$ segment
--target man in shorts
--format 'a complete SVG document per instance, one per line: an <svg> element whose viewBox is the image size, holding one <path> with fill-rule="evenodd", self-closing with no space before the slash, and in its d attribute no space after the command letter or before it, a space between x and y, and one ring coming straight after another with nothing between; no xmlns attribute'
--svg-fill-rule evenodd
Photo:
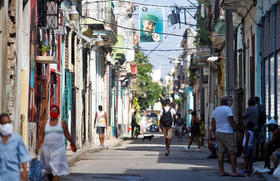
<svg viewBox="0 0 280 181"><path fill-rule="evenodd" d="M221 98L221 106L218 107L213 111L212 116L212 129L214 134L214 138L216 139L218 146L218 160L220 172L220 176L228 176L229 174L225 172L223 163L224 161L224 154L227 150L230 156L230 160L232 168L232 176L235 177L242 176L236 172L236 155L237 151L235 135L234 132L237 128L236 124L233 117L234 117L232 110L228 105L228 97L226 96Z"/></svg>
<svg viewBox="0 0 280 181"><path fill-rule="evenodd" d="M159 129L160 133L164 133L165 142L166 146L166 151L165 155L168 156L170 152L169 148L170 148L171 141L173 128L171 127L174 127L174 124L176 112L170 105L170 100L168 99L165 100L165 105L163 109L162 109L160 114L161 116L159 123Z"/></svg>

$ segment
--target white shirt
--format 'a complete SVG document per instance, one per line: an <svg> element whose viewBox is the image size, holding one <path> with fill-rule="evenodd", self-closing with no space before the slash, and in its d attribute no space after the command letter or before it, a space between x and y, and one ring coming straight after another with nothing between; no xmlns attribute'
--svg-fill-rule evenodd
<svg viewBox="0 0 280 181"><path fill-rule="evenodd" d="M105 112L103 111L100 112L99 110L97 113L97 120L96 121L97 127L106 127Z"/></svg>
<svg viewBox="0 0 280 181"><path fill-rule="evenodd" d="M176 116L176 112L175 109L171 107L169 106L165 106L164 108L166 113L167 112L170 110L172 116L173 118L175 114ZM161 117L163 113L163 109L161 109L160 115ZM171 108L171 111L170 109Z"/></svg>
<svg viewBox="0 0 280 181"><path fill-rule="evenodd" d="M216 130L217 132L228 133L234 133L234 131L228 118L228 117L233 116L233 113L231 108L227 106L218 106L212 113L212 119L213 117L216 121Z"/></svg>
<svg viewBox="0 0 280 181"><path fill-rule="evenodd" d="M249 130L248 129L249 134L250 134L248 142L248 147L250 147L254 146L254 132ZM243 145L245 148L246 144L245 146L246 142L246 134L244 134Z"/></svg>
<svg viewBox="0 0 280 181"><path fill-rule="evenodd" d="M166 111L164 112L168 112L170 110L172 116L173 118L175 114L176 116L176 112L175 109L171 107L169 106L165 106L162 110L161 108L160 116L164 115L163 114L163 109ZM174 121L172 121L172 126L170 127L174 127ZM171 108L171 111L170 109Z"/></svg>

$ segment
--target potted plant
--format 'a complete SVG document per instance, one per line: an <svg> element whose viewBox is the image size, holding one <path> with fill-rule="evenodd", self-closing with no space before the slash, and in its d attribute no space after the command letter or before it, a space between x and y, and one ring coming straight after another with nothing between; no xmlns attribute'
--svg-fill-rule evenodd
<svg viewBox="0 0 280 181"><path fill-rule="evenodd" d="M50 46L47 44L43 44L41 48L42 57L43 56L47 56L50 49Z"/></svg>

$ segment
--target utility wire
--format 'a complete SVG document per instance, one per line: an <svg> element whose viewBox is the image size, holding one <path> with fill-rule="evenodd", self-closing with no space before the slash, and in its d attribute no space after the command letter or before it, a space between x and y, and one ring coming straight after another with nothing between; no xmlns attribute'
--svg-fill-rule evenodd
<svg viewBox="0 0 280 181"><path fill-rule="evenodd" d="M89 18L94 20L98 22L100 22L114 26L125 29L136 31L142 32L146 32L150 33L150 31L147 31L134 28L131 28L123 26L108 22L100 20L97 19L92 17L86 16L81 16L84 18ZM157 32L157 34L167 35L181 37L187 38L188 37L197 37L195 36L189 36L185 37L182 35L170 33ZM218 34L220 35L212 36L213 37L217 37L226 36L223 34ZM209 36L200 36L200 38L207 37L211 37Z"/></svg>
<svg viewBox="0 0 280 181"><path fill-rule="evenodd" d="M87 2L84 4L83 5L83 6L88 4L99 3L106 2L110 2L117 1L115 2L127 3L141 5L146 6L161 7L169 8L174 6L166 5L158 5L152 4L140 3L128 1L122 0L115 0L111 1L109 0L105 0L103 1L99 1ZM197 7L193 6L180 6L181 8L188 9L197 9Z"/></svg>
<svg viewBox="0 0 280 181"><path fill-rule="evenodd" d="M140 49L140 51L177 51L190 50L197 49L195 48L191 48L187 49L162 49L158 50L150 49ZM112 47L112 49L119 49L132 50L136 50L133 48L119 47Z"/></svg>

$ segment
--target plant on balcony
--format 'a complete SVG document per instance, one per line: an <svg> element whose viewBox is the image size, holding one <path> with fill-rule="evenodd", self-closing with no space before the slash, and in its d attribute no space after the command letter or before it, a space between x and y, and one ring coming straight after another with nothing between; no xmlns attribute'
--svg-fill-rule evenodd
<svg viewBox="0 0 280 181"><path fill-rule="evenodd" d="M211 35L209 28L209 23L207 17L204 18L200 17L197 24L197 34L195 38L194 45L195 43L196 47L206 47L211 45L210 35Z"/></svg>
<svg viewBox="0 0 280 181"><path fill-rule="evenodd" d="M40 51L41 49L42 56L47 56L50 49L50 46L49 45L45 43L45 44L42 45Z"/></svg>

